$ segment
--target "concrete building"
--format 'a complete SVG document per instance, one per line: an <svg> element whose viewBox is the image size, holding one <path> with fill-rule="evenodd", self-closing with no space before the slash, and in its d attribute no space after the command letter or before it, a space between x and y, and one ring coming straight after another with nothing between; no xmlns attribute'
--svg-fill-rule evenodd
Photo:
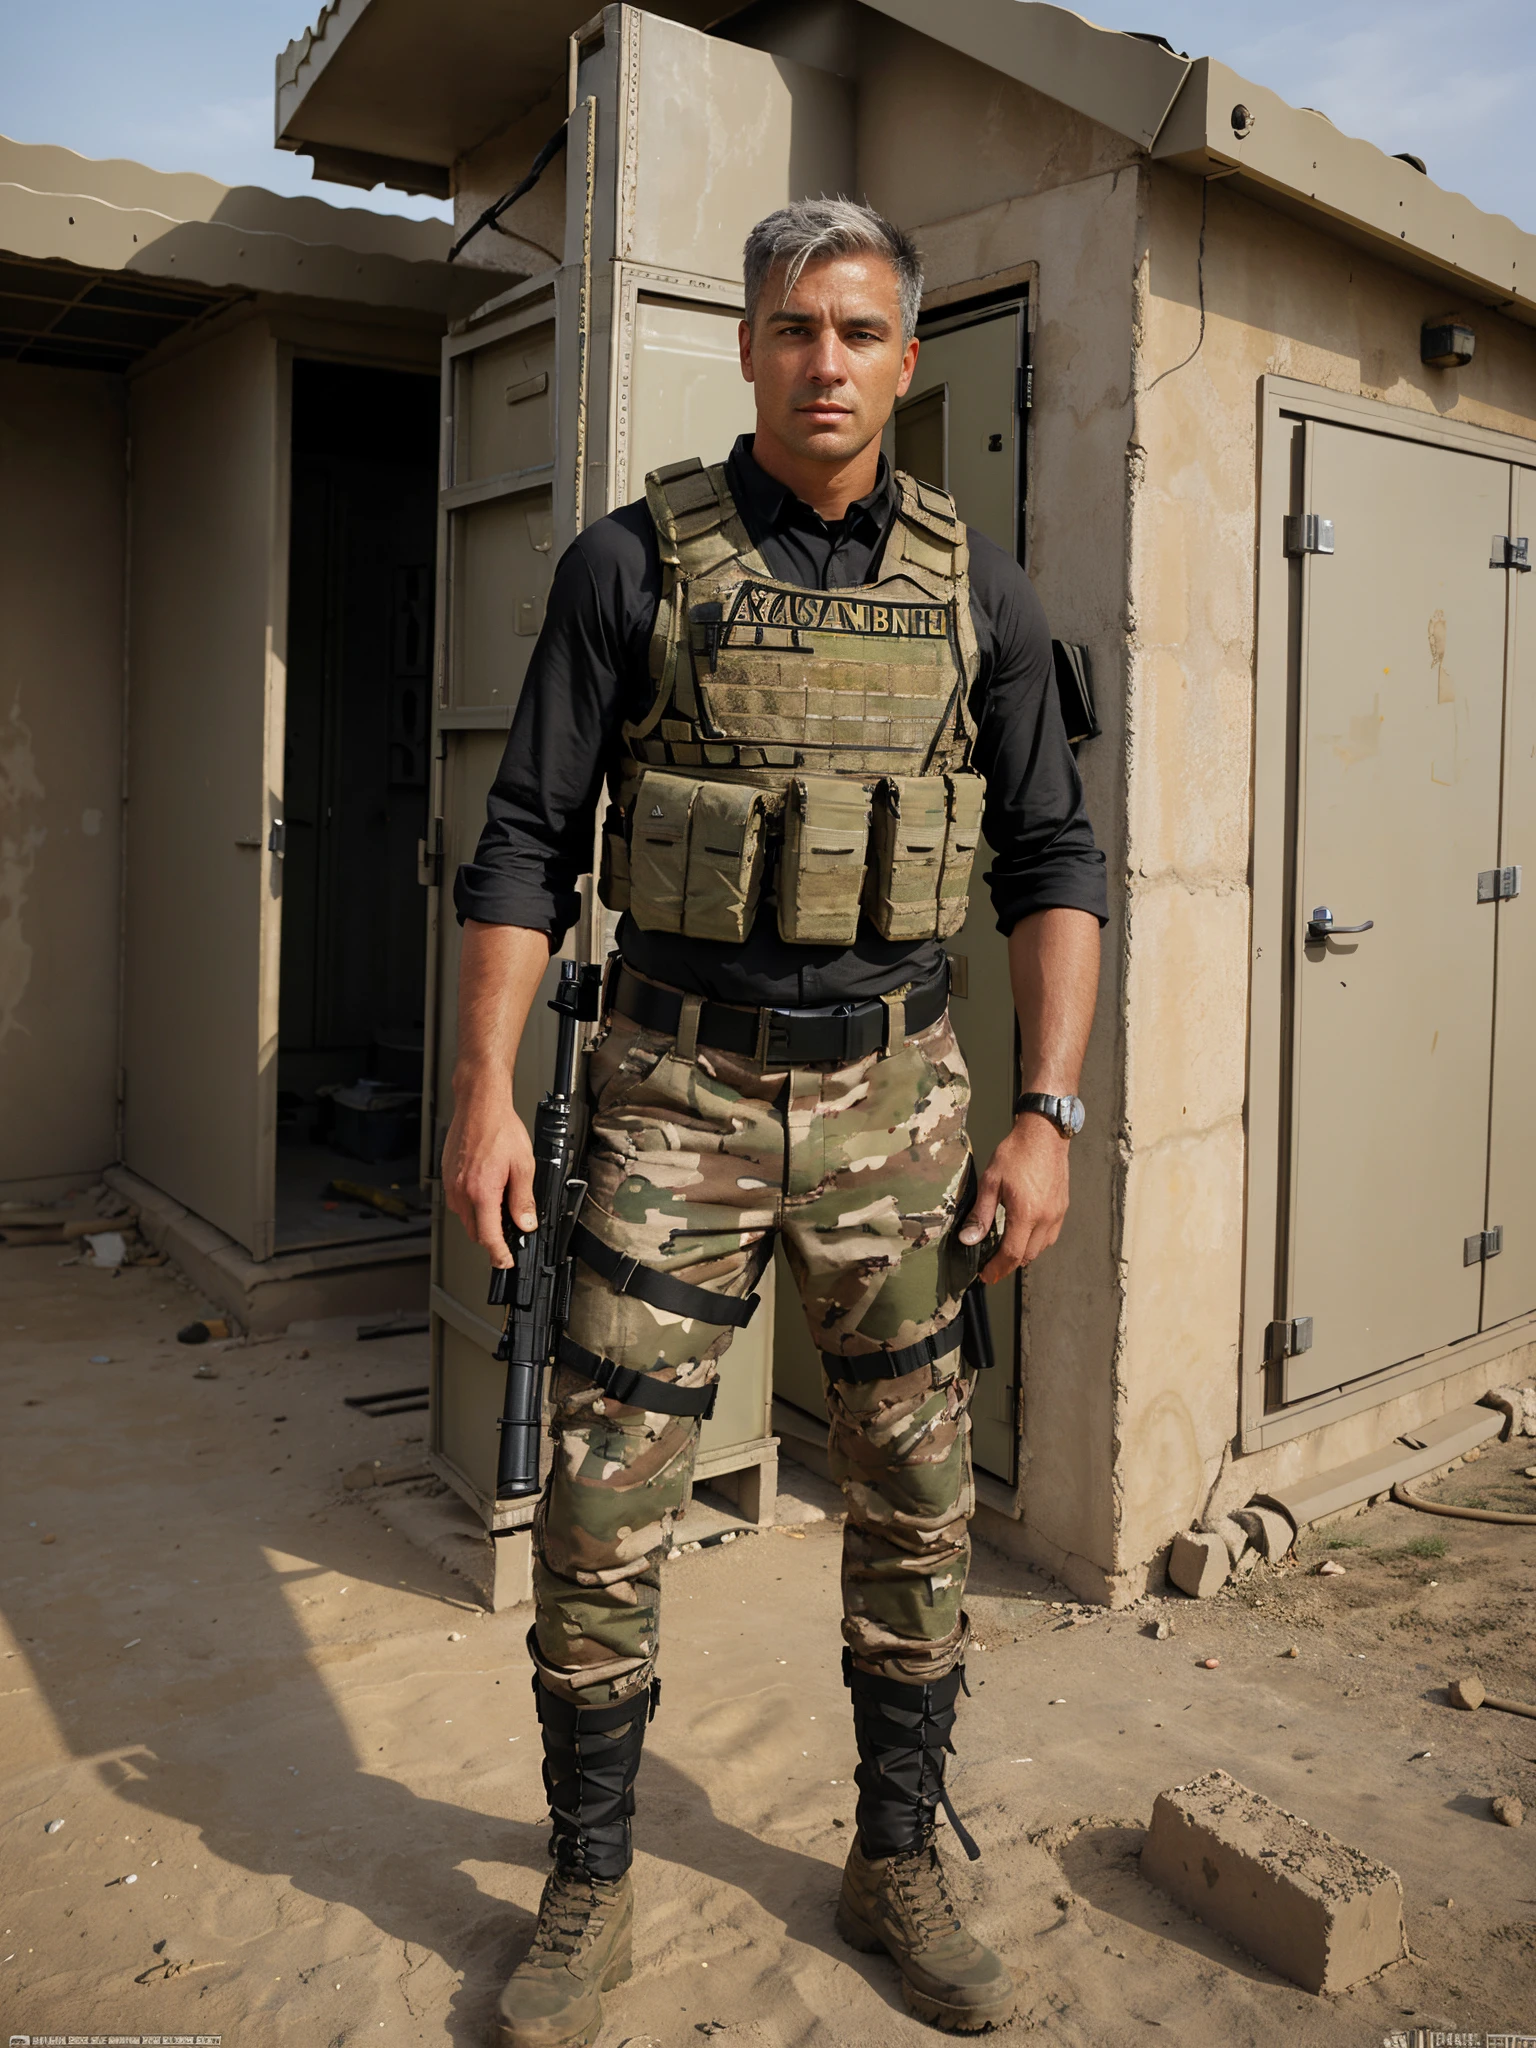
<svg viewBox="0 0 1536 2048"><path fill-rule="evenodd" d="M447 320L484 296L485 284L446 265L447 228L0 140L0 581L6 630L0 665L0 1183L10 1199L45 1195L114 1167L181 1262L244 1321L422 1300L425 1244L409 1225L320 1199L344 1160L280 1127L287 1098L322 1081L356 1082L382 1023L420 1039L423 970L417 843L423 832L439 348ZM415 692L414 755L396 743Z"/></svg>
<svg viewBox="0 0 1536 2048"><path fill-rule="evenodd" d="M734 360L743 233L769 207L805 193L853 192L916 231L928 266L921 363L890 448L1025 562L1094 699L1078 758L1110 869L1113 912L1064 1239L993 1316L1005 1364L977 1386L980 1530L1096 1599L1128 1600L1157 1578L1173 1534L1266 1496L1305 1516L1377 1491L1416 1435L1451 1456L1469 1404L1536 1358L1536 1085L1518 1039L1536 991L1536 913L1517 873L1536 837L1536 656L1522 552L1536 508L1536 239L1222 66L1028 0L768 0L744 9L506 4L339 0L277 60L277 139L329 177L453 195L460 236L563 134L543 178L463 252L483 267L445 342L426 931L424 1174L433 1191L433 1460L501 1538L509 1593L523 1582L527 1520L490 1499L499 1385L481 1260L442 1210L433 1175L449 1117L457 931L441 893L473 843L556 555L584 522L638 495L647 468L723 447L752 417ZM777 1437L814 1460L821 1396L797 1317L759 1318L732 1350L704 1464L760 1513ZM1002 945L979 910L957 942L979 1149L1004 1127L1014 1076ZM572 944L595 955L607 936L593 903ZM536 1096L545 1050L533 1042L522 1087Z"/></svg>
<svg viewBox="0 0 1536 2048"><path fill-rule="evenodd" d="M733 363L741 238L751 220L788 196L844 190L913 228L928 262L923 357L893 447L1027 563L1057 634L1087 649L1100 728L1079 757L1112 877L1114 908L1067 1234L997 1321L1015 1371L978 1388L977 1458L984 1530L1100 1599L1141 1591L1175 1531L1267 1494L1315 1512L1324 1473L1407 1455L1401 1443L1527 1367L1536 1330L1536 1098L1517 1023L1536 993L1536 914L1511 875L1536 839L1536 672L1519 555L1536 510L1536 239L1219 64L1022 0L661 6L649 11L342 0L278 60L277 140L336 174L452 193L462 233L569 119L565 154L475 247L508 285L448 345L464 414L527 417L480 469L463 427L445 505L438 715L444 877L471 842L551 557L582 521L637 495L647 467L719 448L751 415ZM995 1137L1012 1084L1001 948L980 914L959 941L970 993L957 1007L977 1089L977 1141ZM437 1249L441 1406L488 1407L491 1379L470 1402L481 1274L450 1222ZM820 1401L800 1334L783 1318L776 1336L774 1429L807 1445ZM435 1131L445 1127L454 932L438 924ZM495 488L499 526L468 495Z"/></svg>

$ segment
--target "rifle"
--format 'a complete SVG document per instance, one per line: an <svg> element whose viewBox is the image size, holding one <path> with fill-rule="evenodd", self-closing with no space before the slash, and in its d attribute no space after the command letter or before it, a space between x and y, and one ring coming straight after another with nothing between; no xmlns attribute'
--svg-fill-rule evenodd
<svg viewBox="0 0 1536 2048"><path fill-rule="evenodd" d="M514 1264L492 1272L488 1301L508 1309L505 1329L495 1355L508 1365L500 1433L496 1491L498 1501L525 1498L538 1492L543 1380L569 1309L572 1275L570 1241L587 1187L586 1180L572 1177L578 1025L598 1017L601 968L565 961L550 1006L559 1016L559 1031L553 1083L538 1105L534 1126L534 1200L539 1221L531 1233L514 1231L504 1202L502 1223Z"/></svg>

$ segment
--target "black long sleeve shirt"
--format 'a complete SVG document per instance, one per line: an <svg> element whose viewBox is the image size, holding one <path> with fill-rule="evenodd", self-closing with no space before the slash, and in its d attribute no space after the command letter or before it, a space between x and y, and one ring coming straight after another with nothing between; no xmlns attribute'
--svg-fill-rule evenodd
<svg viewBox="0 0 1536 2048"><path fill-rule="evenodd" d="M459 869L453 894L459 918L544 930L557 945L578 915L577 876L590 868L597 805L626 720L639 720L652 700L647 653L663 582L654 524L642 500L600 519L582 532L558 564L474 860ZM1037 910L1065 905L1108 919L1104 859L1095 844L1057 701L1050 634L1038 598L1019 565L984 535L970 527L970 602L981 661L969 704L979 732L972 763L986 780L983 834L995 857L987 878L1000 932ZM871 997L937 969L939 941L885 941L864 918L852 947L791 945L779 938L771 900L743 943L713 942L642 930L626 915L617 932L622 955L638 972L689 992L730 1003L810 1006ZM749 533L775 578L813 589L851 588L869 580L896 512L896 491L883 457L874 490L830 525L756 464L746 435L728 458L728 484Z"/></svg>

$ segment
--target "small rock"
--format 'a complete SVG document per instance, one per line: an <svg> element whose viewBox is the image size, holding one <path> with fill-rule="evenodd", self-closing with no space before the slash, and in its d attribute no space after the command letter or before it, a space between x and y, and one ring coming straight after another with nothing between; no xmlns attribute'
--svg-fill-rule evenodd
<svg viewBox="0 0 1536 2048"><path fill-rule="evenodd" d="M194 1371L192 1376L206 1380L217 1380L220 1376L219 1372L214 1368L206 1364L200 1364Z"/></svg>
<svg viewBox="0 0 1536 2048"><path fill-rule="evenodd" d="M1429 1749L1425 1749L1418 1752L1412 1753L1408 1761L1414 1761L1424 1760L1432 1757L1433 1752Z"/></svg>
<svg viewBox="0 0 1536 2048"><path fill-rule="evenodd" d="M1166 1640L1174 1634L1174 1625L1170 1620L1160 1619L1147 1625L1146 1633L1154 1639L1160 1641Z"/></svg>
<svg viewBox="0 0 1536 2048"><path fill-rule="evenodd" d="M57 1540L56 1533L49 1533L42 1536L41 1541L44 1545L53 1545Z"/></svg>
<svg viewBox="0 0 1536 2048"><path fill-rule="evenodd" d="M1523 1803L1518 1796L1512 1794L1496 1796L1491 1803L1492 1816L1505 1827L1518 1827L1522 1825L1524 1817Z"/></svg>
<svg viewBox="0 0 1536 2048"><path fill-rule="evenodd" d="M1284 1654L1287 1658L1294 1659L1299 1658L1300 1653L1298 1645L1292 1644Z"/></svg>
<svg viewBox="0 0 1536 2048"><path fill-rule="evenodd" d="M1047 1703L1052 1706L1060 1704L1067 1704L1065 1697L1057 1697Z"/></svg>
<svg viewBox="0 0 1536 2048"><path fill-rule="evenodd" d="M1524 1468L1523 1476L1532 1479L1536 1479L1536 1464L1531 1467Z"/></svg>
<svg viewBox="0 0 1536 2048"><path fill-rule="evenodd" d="M1325 1559L1317 1568L1317 1576L1341 1576L1346 1574L1346 1568L1333 1559Z"/></svg>
<svg viewBox="0 0 1536 2048"><path fill-rule="evenodd" d="M447 1640L451 1642L460 1642L465 1640L464 1633L457 1631L452 1631L448 1633Z"/></svg>
<svg viewBox="0 0 1536 2048"><path fill-rule="evenodd" d="M1201 1661L1201 1668L1209 1670L1214 1670L1220 1668L1220 1658L1212 1656Z"/></svg>
<svg viewBox="0 0 1536 2048"><path fill-rule="evenodd" d="M678 1547L674 1546L668 1550L667 1555L669 1561L678 1559L683 1554Z"/></svg>
<svg viewBox="0 0 1536 2048"><path fill-rule="evenodd" d="M52 1835L61 1830L65 1824L63 1818L55 1818L45 1823L45 1833Z"/></svg>

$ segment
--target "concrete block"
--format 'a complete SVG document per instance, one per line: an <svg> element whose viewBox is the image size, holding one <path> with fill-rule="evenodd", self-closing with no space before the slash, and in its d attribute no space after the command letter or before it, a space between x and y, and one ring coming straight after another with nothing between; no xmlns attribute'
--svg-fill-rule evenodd
<svg viewBox="0 0 1536 2048"><path fill-rule="evenodd" d="M1274 1562L1289 1554L1295 1539L1295 1530L1288 1518L1277 1509L1260 1506L1251 1506L1237 1511L1234 1518L1247 1532L1250 1539L1266 1560Z"/></svg>
<svg viewBox="0 0 1536 2048"><path fill-rule="evenodd" d="M1401 1882L1393 1871L1243 1786L1219 1769L1190 1784L1158 1795L1141 1859L1141 1872L1175 1902L1281 1976L1311 1992L1342 1992L1405 1954Z"/></svg>
<svg viewBox="0 0 1536 2048"><path fill-rule="evenodd" d="M1230 1573L1231 1562L1226 1545L1221 1536L1211 1532L1187 1531L1175 1537L1168 1565L1168 1575L1175 1585L1192 1597L1205 1598L1214 1595L1225 1583Z"/></svg>

